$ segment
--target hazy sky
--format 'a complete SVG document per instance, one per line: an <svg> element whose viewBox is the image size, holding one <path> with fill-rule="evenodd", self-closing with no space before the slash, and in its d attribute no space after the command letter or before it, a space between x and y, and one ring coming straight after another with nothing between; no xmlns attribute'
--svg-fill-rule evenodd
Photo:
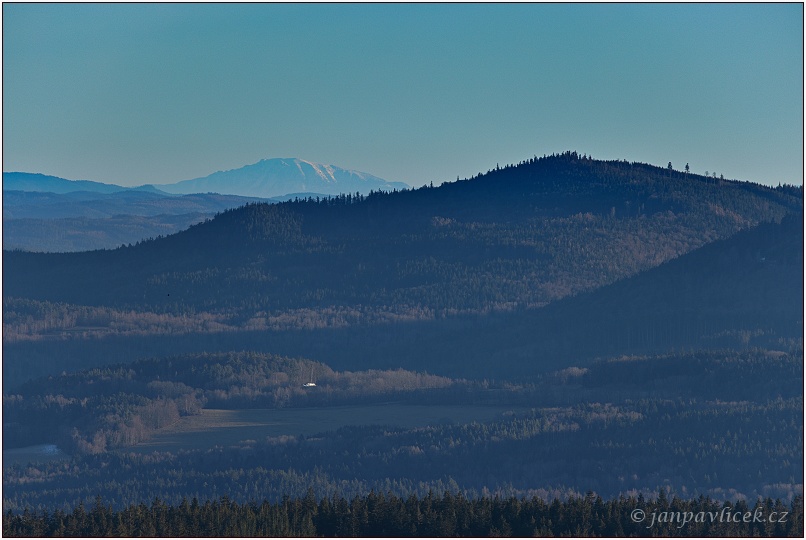
<svg viewBox="0 0 806 540"><path fill-rule="evenodd" d="M417 186L461 178L538 155L573 150L602 159L626 159L682 169L688 161L693 172L715 171L727 177L760 182L803 184L803 7L799 4L330 4L3 4L3 170L34 172L127 185L175 182L276 157L296 157L355 169Z"/></svg>

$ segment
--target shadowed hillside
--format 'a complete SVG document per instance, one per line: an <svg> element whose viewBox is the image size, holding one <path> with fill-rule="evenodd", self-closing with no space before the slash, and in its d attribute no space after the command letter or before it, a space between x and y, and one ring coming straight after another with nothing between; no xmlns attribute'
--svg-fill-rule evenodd
<svg viewBox="0 0 806 540"><path fill-rule="evenodd" d="M111 355L125 362L149 355L248 348L291 355L301 354L343 369L402 366L456 376L528 376L550 368L581 364L598 356L691 347L774 345L785 350L802 335L802 201L797 190L715 180L639 164L595 161L568 154L531 161L437 188L242 207L175 235L116 250L57 255L6 252L4 279L4 372L8 384L71 367L100 365Z"/></svg>
<svg viewBox="0 0 806 540"><path fill-rule="evenodd" d="M568 154L535 160L436 188L265 205L251 205L222 213L214 219L175 235L117 250L57 255L6 253L4 292L5 296L171 313L212 311L242 318L269 316L286 310L349 307L372 319L380 309L415 318L543 305L568 295L595 288L643 271L718 239L765 221L778 221L789 211L802 207L802 200L786 192L746 183L720 181L639 164L601 162Z"/></svg>

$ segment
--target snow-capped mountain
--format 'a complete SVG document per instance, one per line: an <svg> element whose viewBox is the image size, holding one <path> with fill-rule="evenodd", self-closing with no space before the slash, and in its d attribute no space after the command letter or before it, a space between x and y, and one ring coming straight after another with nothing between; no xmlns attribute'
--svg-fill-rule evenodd
<svg viewBox="0 0 806 540"><path fill-rule="evenodd" d="M183 181L173 184L156 185L161 190L169 193L183 194L213 192L224 194L269 198L294 193L313 193L329 195L358 192L365 194L372 190L389 190L410 188L407 184L400 182L391 182L364 172L348 170L332 165L325 165L295 158L262 159L260 162L237 169L217 172L205 177Z"/></svg>

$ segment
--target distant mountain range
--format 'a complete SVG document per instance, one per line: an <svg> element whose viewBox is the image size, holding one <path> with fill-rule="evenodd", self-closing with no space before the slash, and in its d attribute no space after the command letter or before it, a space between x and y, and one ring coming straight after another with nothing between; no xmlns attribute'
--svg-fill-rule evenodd
<svg viewBox="0 0 806 540"><path fill-rule="evenodd" d="M155 190L121 188L117 191L110 191L111 185L88 182L75 182L53 177L37 178L43 175L30 175L27 179L18 174L8 185L20 187L38 187L47 186L59 191L21 191L4 189L3 194L3 245L5 249L53 252L85 251L117 247L150 238L169 235L211 218L217 213L253 202L269 202L273 200L252 197L212 194L173 195ZM99 191L67 191L75 185Z"/></svg>
<svg viewBox="0 0 806 540"><path fill-rule="evenodd" d="M205 177L171 183L153 185L149 184L132 188L128 188L112 184L83 180L72 180L35 173L17 172L3 172L3 191L47 192L61 194L76 192L104 193L109 194L124 191L143 191L161 194L182 195L200 193L214 193L266 199L302 193L318 196L360 193L366 195L373 191L390 191L410 188L408 184L400 182L390 182L370 174L294 158L263 159L257 163L231 170L217 172Z"/></svg>
<svg viewBox="0 0 806 540"><path fill-rule="evenodd" d="M6 249L64 252L112 248L150 238L175 233L227 209L239 207L250 202L276 202L296 199L319 198L357 192L365 195L373 191L390 191L408 188L406 184L387 181L369 174L297 159L268 159L239 169L215 173L207 177L170 184L141 186L132 188L85 180L72 180L36 173L14 172L3 173L3 244Z"/></svg>
<svg viewBox="0 0 806 540"><path fill-rule="evenodd" d="M176 215L195 213L214 213L244 205L249 202L267 202L271 200L252 197L212 194L194 194L177 196L154 192L133 190L127 190L109 193L81 191L66 193L61 193L30 191L4 191L4 220L27 219L38 219L49 220L69 218L85 218L98 219L124 215L141 216Z"/></svg>
<svg viewBox="0 0 806 540"><path fill-rule="evenodd" d="M85 180L69 180L58 177L36 173L18 172L3 172L3 191L49 192L48 193L64 194L73 192L112 193L139 188L126 188L117 185Z"/></svg>

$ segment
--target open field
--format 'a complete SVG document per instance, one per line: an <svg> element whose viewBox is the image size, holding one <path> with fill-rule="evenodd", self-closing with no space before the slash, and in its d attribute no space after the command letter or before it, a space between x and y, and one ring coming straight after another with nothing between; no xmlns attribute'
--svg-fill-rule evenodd
<svg viewBox="0 0 806 540"><path fill-rule="evenodd" d="M514 407L498 406L464 406L458 405L424 406L389 403L363 406L348 406L321 408L253 409L232 410L204 409L201 415L185 417L176 424L160 431L149 441L128 449L135 452L172 451L234 445L248 441L260 441L266 438L284 435L300 435L311 436L349 425L387 425L407 428L446 423L467 423L475 421L483 422L499 418L509 411L514 411Z"/></svg>

